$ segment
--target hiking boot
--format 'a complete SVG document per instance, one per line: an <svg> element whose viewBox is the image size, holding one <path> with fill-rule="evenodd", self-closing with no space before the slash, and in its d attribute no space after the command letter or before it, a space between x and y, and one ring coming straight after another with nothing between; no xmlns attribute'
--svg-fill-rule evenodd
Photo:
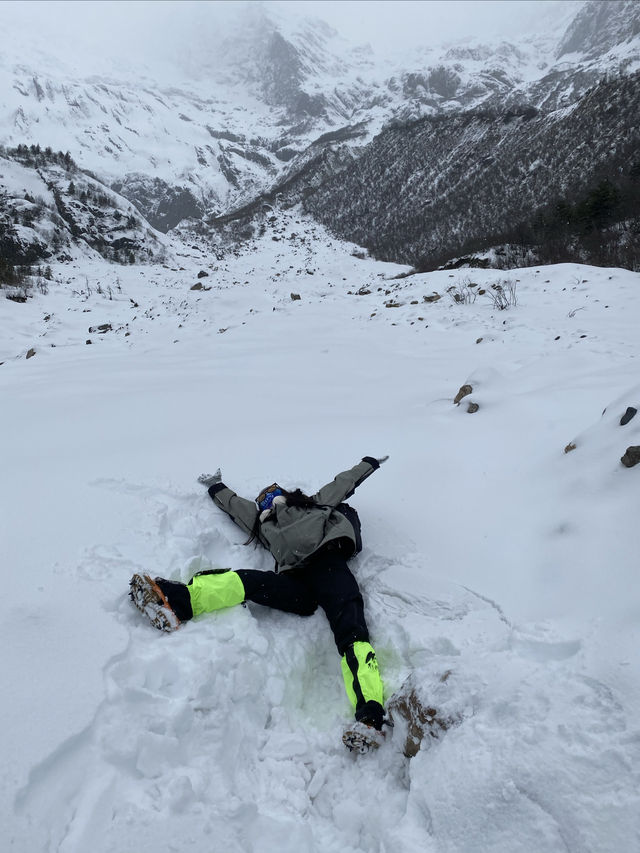
<svg viewBox="0 0 640 853"><path fill-rule="evenodd" d="M386 733L381 729L377 729L373 726L369 725L362 721L355 721L347 727L343 733L342 740L346 748L357 753L364 754L379 747L385 740Z"/></svg>
<svg viewBox="0 0 640 853"><path fill-rule="evenodd" d="M149 620L153 626L160 630L168 632L176 630L180 626L181 621L170 603L167 595L159 585L172 584L160 578L152 579L148 574L134 574L130 582L130 597L133 603Z"/></svg>

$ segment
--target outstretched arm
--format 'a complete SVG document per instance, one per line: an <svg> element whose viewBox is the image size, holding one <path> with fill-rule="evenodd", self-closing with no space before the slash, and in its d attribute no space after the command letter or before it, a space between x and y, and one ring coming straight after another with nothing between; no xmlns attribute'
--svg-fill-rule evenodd
<svg viewBox="0 0 640 853"><path fill-rule="evenodd" d="M312 498L319 504L334 507L352 495L357 487L375 471L379 468L381 463L387 460L388 456L377 459L373 457L366 456L354 467L337 475L332 482L322 487Z"/></svg>
<svg viewBox="0 0 640 853"><path fill-rule="evenodd" d="M198 478L198 482L208 487L208 493L216 505L227 514L242 529L249 534L252 533L258 514L258 510L254 502L239 496L223 483L219 468L214 475L201 474Z"/></svg>

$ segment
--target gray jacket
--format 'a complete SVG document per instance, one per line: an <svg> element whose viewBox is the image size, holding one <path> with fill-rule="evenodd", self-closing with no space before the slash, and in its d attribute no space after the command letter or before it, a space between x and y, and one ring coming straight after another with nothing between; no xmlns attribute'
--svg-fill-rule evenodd
<svg viewBox="0 0 640 853"><path fill-rule="evenodd" d="M362 461L352 468L337 475L332 482L324 486L311 497L318 507L307 508L291 507L275 502L271 513L258 526L257 537L261 544L272 553L280 570L287 570L302 566L309 557L330 543L339 544L347 558L353 554L356 548L356 536L351 522L340 512L335 509L339 504L352 495L356 488L379 467L377 460L371 457L364 457ZM218 483L209 488L209 493L217 506L225 512L247 533L252 534L260 514L255 502L240 497L223 483Z"/></svg>

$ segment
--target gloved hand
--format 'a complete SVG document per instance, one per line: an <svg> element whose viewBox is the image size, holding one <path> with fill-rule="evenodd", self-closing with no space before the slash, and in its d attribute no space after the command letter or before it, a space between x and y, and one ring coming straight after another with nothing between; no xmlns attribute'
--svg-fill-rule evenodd
<svg viewBox="0 0 640 853"><path fill-rule="evenodd" d="M198 476L197 481L208 488L213 485L222 482L222 477L220 468L213 474L209 474L203 473Z"/></svg>

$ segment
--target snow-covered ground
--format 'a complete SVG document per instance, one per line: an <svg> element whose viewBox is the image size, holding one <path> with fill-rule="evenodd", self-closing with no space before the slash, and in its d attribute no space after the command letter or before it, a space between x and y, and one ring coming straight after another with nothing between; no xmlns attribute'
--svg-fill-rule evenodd
<svg viewBox="0 0 640 853"><path fill-rule="evenodd" d="M619 425L629 405L640 409L640 275L626 271L563 265L505 272L464 270L391 279L401 268L356 258L315 225L280 213L262 238L221 262L198 250L173 247L176 263L163 267L118 267L90 259L54 269L55 282L24 305L0 299L3 590L0 815L4 848L14 853L148 853L152 851L402 853L629 853L640 846L640 721L638 539L639 466L627 469L619 462L628 445L640 445L640 416ZM249 498L271 480L313 491L366 454L391 457L351 498L362 518L365 550L351 563L363 589L373 639L390 696L411 674L416 690L449 727L410 760L403 756L400 730L375 754L357 757L344 751L339 736L350 713L330 632L321 612L306 620L250 605L201 618L166 636L145 624L126 596L134 570L185 579L204 566L272 568L267 554L242 545L244 537L211 503L195 476L220 465L227 483ZM497 311L489 295L500 278L513 282L518 305ZM467 304L454 302L448 287L463 295L486 291ZM456 406L452 399L466 382L474 390Z"/></svg>

